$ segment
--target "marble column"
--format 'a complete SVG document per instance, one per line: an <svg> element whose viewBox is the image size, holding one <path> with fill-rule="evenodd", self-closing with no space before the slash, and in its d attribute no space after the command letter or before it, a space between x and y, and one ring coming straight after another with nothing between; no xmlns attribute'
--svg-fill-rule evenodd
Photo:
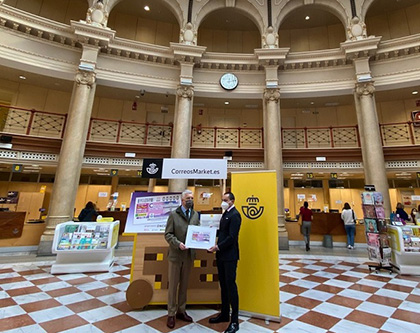
<svg viewBox="0 0 420 333"><path fill-rule="evenodd" d="M184 158L186 159L190 157L191 127L192 125L192 111L194 90L192 85L179 85L177 89L175 114L174 117L174 121L171 158ZM188 179L169 179L169 192L181 192L187 188Z"/></svg>
<svg viewBox="0 0 420 333"><path fill-rule="evenodd" d="M77 192L85 148L89 124L93 103L92 97L95 93L96 85L96 76L94 72L83 71L79 70L76 74L72 98L68 114L67 123L61 147L58 164L49 207L49 212L46 221L46 228L42 236L38 249L38 255L46 255L51 254L51 246L56 225L60 223L72 220L74 215L74 205Z"/></svg>
<svg viewBox="0 0 420 333"><path fill-rule="evenodd" d="M264 91L265 110L264 114L265 134L265 168L269 170L275 170L277 175L277 198L278 216L277 220L279 237L279 249L288 249L288 234L285 227L284 204L283 162L282 158L281 137L280 104L280 90L277 88L269 88Z"/></svg>
<svg viewBox="0 0 420 333"><path fill-rule="evenodd" d="M148 184L148 192L150 193L154 192L154 189L156 185L156 178L150 178Z"/></svg>
<svg viewBox="0 0 420 333"><path fill-rule="evenodd" d="M365 184L373 184L378 192L381 192L384 198L384 207L386 216L389 217L391 212L389 190L388 182L386 173L382 142L381 137L377 113L376 111L374 94L375 90L373 82L368 82L364 83L356 83L355 90L356 107L360 108L357 113L359 126L361 135L362 156L365 173Z"/></svg>

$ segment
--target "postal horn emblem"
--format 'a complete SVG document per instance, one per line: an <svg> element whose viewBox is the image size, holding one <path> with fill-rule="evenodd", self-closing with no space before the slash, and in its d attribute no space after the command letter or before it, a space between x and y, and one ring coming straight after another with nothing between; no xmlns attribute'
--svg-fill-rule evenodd
<svg viewBox="0 0 420 333"><path fill-rule="evenodd" d="M154 163L149 164L149 167L146 168L146 170L148 173L152 175L157 173L159 169L160 168L155 167L158 166Z"/></svg>
<svg viewBox="0 0 420 333"><path fill-rule="evenodd" d="M259 206L258 208L259 202L259 201L258 197L254 197L252 194L252 196L247 198L246 201L247 201L247 205L246 206L242 206L242 211L245 216L249 219L253 220L258 219L262 215L264 210L264 206Z"/></svg>

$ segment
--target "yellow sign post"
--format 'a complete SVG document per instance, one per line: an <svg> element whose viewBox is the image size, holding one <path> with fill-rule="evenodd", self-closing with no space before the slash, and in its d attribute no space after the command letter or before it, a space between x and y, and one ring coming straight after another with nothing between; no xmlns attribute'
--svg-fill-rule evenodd
<svg viewBox="0 0 420 333"><path fill-rule="evenodd" d="M278 232L278 217L277 202L276 173L272 171L263 171L261 172L239 173L232 173L232 191L236 197L235 206L241 214L242 221L239 238L240 259L238 263L237 282L239 293L239 300L240 310L242 314L264 319L280 321L279 292Z"/></svg>

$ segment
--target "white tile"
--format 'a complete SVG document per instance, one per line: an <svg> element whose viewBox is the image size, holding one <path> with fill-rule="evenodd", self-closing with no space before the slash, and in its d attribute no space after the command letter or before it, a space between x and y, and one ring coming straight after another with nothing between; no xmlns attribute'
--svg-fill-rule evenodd
<svg viewBox="0 0 420 333"><path fill-rule="evenodd" d="M417 281L413 281L404 279L395 278L389 281L389 283L390 283L403 286L415 288L416 287L418 283Z"/></svg>
<svg viewBox="0 0 420 333"><path fill-rule="evenodd" d="M403 301L398 308L400 309L409 311L419 313L420 315L420 303L417 303L409 301Z"/></svg>
<svg viewBox="0 0 420 333"><path fill-rule="evenodd" d="M343 275L353 277L359 278L362 279L369 275L370 274L360 272L348 271L343 273L341 274Z"/></svg>
<svg viewBox="0 0 420 333"><path fill-rule="evenodd" d="M293 321L285 325L279 330L283 333L283 332L288 333L286 332L295 333L323 333L327 332L327 330L311 325L298 321Z"/></svg>
<svg viewBox="0 0 420 333"><path fill-rule="evenodd" d="M140 321L144 323L146 323L152 320L154 320L163 316L167 315L168 311L163 309L151 308L153 309L148 309L141 311L131 311L127 313L126 314L131 317Z"/></svg>
<svg viewBox="0 0 420 333"><path fill-rule="evenodd" d="M87 300L94 298L94 297L86 293L82 292L78 293L76 293L62 296L56 297L55 300L56 300L62 304L65 305L71 304Z"/></svg>
<svg viewBox="0 0 420 333"><path fill-rule="evenodd" d="M75 313L63 305L59 307L56 307L42 310L29 313L28 315L34 320L38 323L42 323L48 321L54 320L60 318L73 315Z"/></svg>
<svg viewBox="0 0 420 333"><path fill-rule="evenodd" d="M311 289L316 287L321 284L320 283L312 281L300 279L292 282L289 284L292 285L297 286L309 289Z"/></svg>
<svg viewBox="0 0 420 333"><path fill-rule="evenodd" d="M372 296L372 294L370 293L360 291L356 290L349 289L345 289L338 293L338 295L356 299L359 300L365 300Z"/></svg>
<svg viewBox="0 0 420 333"><path fill-rule="evenodd" d="M282 265L286 265L292 262L290 260L280 259L279 260L279 264Z"/></svg>
<svg viewBox="0 0 420 333"><path fill-rule="evenodd" d="M296 319L309 311L309 310L304 308L289 304L285 303L281 303L280 305L281 313L282 316L291 319Z"/></svg>
<svg viewBox="0 0 420 333"><path fill-rule="evenodd" d="M28 325L30 326L26 326L11 330L5 331L3 332L6 333L44 333L46 332L41 326L37 325Z"/></svg>
<svg viewBox="0 0 420 333"><path fill-rule="evenodd" d="M38 289L39 288L45 292L48 291L70 287L72 286L66 282L62 281L59 282L49 283L48 284L38 285Z"/></svg>
<svg viewBox="0 0 420 333"><path fill-rule="evenodd" d="M50 278L54 277L52 275L45 272L43 273L27 275L26 274L25 279L30 281L35 280L46 278Z"/></svg>
<svg viewBox="0 0 420 333"><path fill-rule="evenodd" d="M328 267L323 266L319 266L315 264L311 265L305 266L305 269L315 270L317 271L321 271L327 268Z"/></svg>
<svg viewBox="0 0 420 333"><path fill-rule="evenodd" d="M63 274L61 275L56 275L56 277L63 281L73 280L76 279L89 277L85 274Z"/></svg>
<svg viewBox="0 0 420 333"><path fill-rule="evenodd" d="M396 299L405 300L408 296L410 294L403 292L387 289L380 289L374 294L387 297L396 298Z"/></svg>
<svg viewBox="0 0 420 333"><path fill-rule="evenodd" d="M298 269L301 268L296 266L290 265L284 265L280 266L281 271L282 270L293 271Z"/></svg>
<svg viewBox="0 0 420 333"><path fill-rule="evenodd" d="M410 293L416 295L420 295L420 288L416 288Z"/></svg>
<svg viewBox="0 0 420 333"><path fill-rule="evenodd" d="M97 299L109 305L122 302L126 300L126 296L125 292L117 292L112 294L101 296L102 297L97 297Z"/></svg>
<svg viewBox="0 0 420 333"><path fill-rule="evenodd" d="M374 287L378 288L382 288L382 287L387 284L384 282L374 280L366 279L362 279L356 282L358 283L355 284L359 284Z"/></svg>
<svg viewBox="0 0 420 333"><path fill-rule="evenodd" d="M350 308L343 306L327 302L323 302L311 310L324 314L327 314L334 317L342 319L346 317L347 315L353 311L353 308Z"/></svg>
<svg viewBox="0 0 420 333"><path fill-rule="evenodd" d="M10 298L10 296L6 291L0 290L0 299L9 298Z"/></svg>
<svg viewBox="0 0 420 333"><path fill-rule="evenodd" d="M160 331L158 331L151 327L144 324L140 324L120 331L122 333L160 333ZM78 332L73 332L76 333ZM213 332L212 330L211 332Z"/></svg>
<svg viewBox="0 0 420 333"><path fill-rule="evenodd" d="M94 282L87 283L74 286L80 290L84 291L88 291L96 289L100 289L110 287L106 284L98 281L94 281Z"/></svg>
<svg viewBox="0 0 420 333"><path fill-rule="evenodd" d="M92 275L89 277L96 279L94 280L102 281L100 280L110 279L116 277L120 277L120 275L110 272L106 273L102 273L97 275Z"/></svg>
<svg viewBox="0 0 420 333"><path fill-rule="evenodd" d="M346 281L332 279L323 283L323 284L337 287L342 288L348 288L352 285L354 284L354 283Z"/></svg>
<svg viewBox="0 0 420 333"><path fill-rule="evenodd" d="M16 277L20 277L21 275L15 272L8 272L10 273L6 273L0 274L0 279L12 278Z"/></svg>
<svg viewBox="0 0 420 333"><path fill-rule="evenodd" d="M111 286L117 289L125 292L127 289L130 283L129 281L122 283L113 285Z"/></svg>
<svg viewBox="0 0 420 333"><path fill-rule="evenodd" d="M330 272L321 271L317 272L311 275L315 276L331 279L332 279L338 276L339 274L332 273Z"/></svg>
<svg viewBox="0 0 420 333"><path fill-rule="evenodd" d="M38 301L49 299L51 299L51 296L43 292L38 292L40 293L37 293L21 295L13 297L13 299L16 303L21 305Z"/></svg>
<svg viewBox="0 0 420 333"><path fill-rule="evenodd" d="M61 333L103 333L103 331L97 328L93 325L92 324L88 324L86 325L74 328L67 330L59 332Z"/></svg>
<svg viewBox="0 0 420 333"><path fill-rule="evenodd" d="M342 320L339 322L331 328L330 329L331 332L338 333L347 333L352 332L359 333L377 333L379 329L372 327L368 326L351 321L346 320Z"/></svg>
<svg viewBox="0 0 420 333"><path fill-rule="evenodd" d="M355 309L369 313L375 314L379 316L390 317L396 310L396 308L366 301L362 303Z"/></svg>
<svg viewBox="0 0 420 333"><path fill-rule="evenodd" d="M307 274L298 272L290 271L292 272L288 272L282 275L294 278L301 279L310 275Z"/></svg>
<svg viewBox="0 0 420 333"><path fill-rule="evenodd" d="M187 308L187 313L192 317L195 322L197 322L203 319L204 318L214 315L218 313L218 311L207 308L201 308L195 307L193 308Z"/></svg>
<svg viewBox="0 0 420 333"><path fill-rule="evenodd" d="M412 323L395 319L393 318L389 318L384 324L381 328L383 330L396 333L418 333L419 331L419 325L417 324Z"/></svg>
<svg viewBox="0 0 420 333"><path fill-rule="evenodd" d="M334 265L329 268L331 268L345 271L349 271L349 270L353 269L353 266L342 265L336 264L338 265Z"/></svg>
<svg viewBox="0 0 420 333"><path fill-rule="evenodd" d="M12 306L11 306L0 308L0 319L2 319L11 317L24 314L27 313L18 305L14 305Z"/></svg>
<svg viewBox="0 0 420 333"><path fill-rule="evenodd" d="M254 324L247 321L242 323L239 326L239 332L244 333L242 332L255 333L271 333L274 331L270 329L263 327L264 326Z"/></svg>
<svg viewBox="0 0 420 333"><path fill-rule="evenodd" d="M178 333L212 333L216 331L202 325L196 323L192 323L192 324L187 325L173 331L171 332ZM242 333L242 328L241 331Z"/></svg>
<svg viewBox="0 0 420 333"><path fill-rule="evenodd" d="M280 291L280 302L285 302L297 296L297 295L291 293Z"/></svg>
<svg viewBox="0 0 420 333"><path fill-rule="evenodd" d="M95 322L114 317L122 314L122 312L110 306L105 306L107 307L103 307L83 312L79 313L78 315L90 323L95 323Z"/></svg>
<svg viewBox="0 0 420 333"><path fill-rule="evenodd" d="M302 263L309 265L316 264L317 262L317 260L313 260L304 259L296 261Z"/></svg>
<svg viewBox="0 0 420 333"><path fill-rule="evenodd" d="M34 284L29 281L22 281L20 282L10 283L6 284L2 284L1 286L4 290L8 290L22 288L34 286Z"/></svg>
<svg viewBox="0 0 420 333"><path fill-rule="evenodd" d="M308 290L298 295L300 296L309 298L314 299L320 301L325 301L329 299L334 296L336 295L334 294L322 291L316 290Z"/></svg>

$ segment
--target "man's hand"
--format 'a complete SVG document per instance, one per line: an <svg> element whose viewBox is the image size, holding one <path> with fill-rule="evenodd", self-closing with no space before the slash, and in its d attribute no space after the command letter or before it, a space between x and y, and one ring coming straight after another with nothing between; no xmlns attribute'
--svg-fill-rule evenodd
<svg viewBox="0 0 420 333"><path fill-rule="evenodd" d="M213 246L207 250L209 251L207 252L216 252L218 250L218 246L216 245L214 246Z"/></svg>
<svg viewBox="0 0 420 333"><path fill-rule="evenodd" d="M181 242L179 245L180 250L184 250L182 251L189 249Z"/></svg>

